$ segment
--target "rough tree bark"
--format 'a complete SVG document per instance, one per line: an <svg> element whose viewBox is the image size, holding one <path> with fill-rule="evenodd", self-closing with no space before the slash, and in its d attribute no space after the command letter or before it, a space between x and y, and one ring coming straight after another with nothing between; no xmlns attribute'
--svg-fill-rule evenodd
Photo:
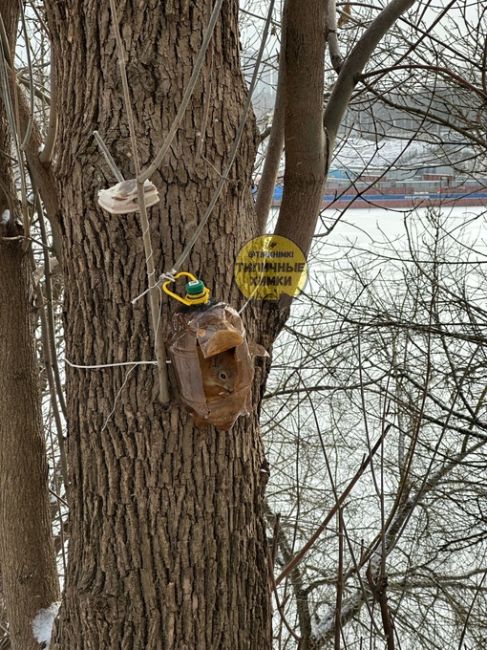
<svg viewBox="0 0 487 650"><path fill-rule="evenodd" d="M32 623L39 610L47 608L60 597L51 532L51 521L47 490L47 474L38 382L38 371L33 342L33 332L29 319L29 284L31 275L30 256L21 237L8 241L0 237L0 370L0 564L2 568L3 589L12 648L16 650L39 650L40 646L33 638Z"/></svg>
<svg viewBox="0 0 487 650"><path fill-rule="evenodd" d="M53 642L53 649L145 648L261 650L271 647L269 565L264 525L261 474L263 452L256 416L241 418L229 433L195 429L188 414L178 406L175 393L167 411L158 403L155 368L141 365L128 373L125 369L82 370L67 368L69 489L71 536L66 590ZM56 172L63 215L66 357L76 364L99 364L152 358L147 301L129 302L145 288L145 263L137 215L111 217L96 207L96 191L114 182L94 144L92 130L101 132L126 178L133 174L109 4L75 0L68 3L46 1L58 82L59 140ZM224 2L199 83L171 151L153 179L162 194L160 207L151 209L149 216L158 272L170 269L209 202L235 136L246 91L240 71L236 0ZM143 166L150 162L169 127L191 73L213 3L209 0L191 4L186 0L134 2L117 2ZM201 275L219 298L236 303L238 294L232 285L233 265L240 246L258 231L249 191L256 133L250 118L228 185L188 262L187 269ZM161 324L165 331L175 305L164 301Z"/></svg>
<svg viewBox="0 0 487 650"><path fill-rule="evenodd" d="M29 292L31 277L29 244L24 240L22 227L16 224L17 209L10 158L6 153L10 151L10 136L7 122L4 97L0 97L0 215L5 215L0 224L0 561L3 597L8 621L10 643L13 650L38 650L42 648L33 637L32 623L39 610L48 607L60 597L51 531L51 523L47 484L47 472L38 380L38 366L35 354ZM13 51L18 17L18 4L0 0L0 12L9 46Z"/></svg>

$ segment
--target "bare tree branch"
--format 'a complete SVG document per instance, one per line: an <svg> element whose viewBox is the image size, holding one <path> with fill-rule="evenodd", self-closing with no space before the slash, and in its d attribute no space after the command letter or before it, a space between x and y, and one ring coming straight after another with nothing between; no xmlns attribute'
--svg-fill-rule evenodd
<svg viewBox="0 0 487 650"><path fill-rule="evenodd" d="M333 148L338 130L354 88L360 75L377 45L398 18L414 4L415 0L392 0L374 20L348 56L347 56L334 87L325 112L325 125L328 135L330 148Z"/></svg>
<svg viewBox="0 0 487 650"><path fill-rule="evenodd" d="M283 27L276 94L272 122L261 179L259 181L255 208L257 213L259 233L264 233L271 205L284 143L284 129L286 86L285 75L285 47L286 31L284 27L288 0L286 0L283 11L282 23Z"/></svg>

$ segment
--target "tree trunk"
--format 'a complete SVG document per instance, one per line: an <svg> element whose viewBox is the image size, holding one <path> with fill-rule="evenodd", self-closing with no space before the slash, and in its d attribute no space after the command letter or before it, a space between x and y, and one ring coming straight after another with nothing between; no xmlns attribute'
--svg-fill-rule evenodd
<svg viewBox="0 0 487 650"><path fill-rule="evenodd" d="M0 240L0 333L2 337L0 351L0 562L11 643L14 650L38 650L42 647L33 638L32 623L39 611L48 607L60 597L52 542L50 512L47 494L47 474L38 382L38 372L33 343L33 333L29 320L29 298L30 256L25 248L23 239L19 238L12 241Z"/></svg>
<svg viewBox="0 0 487 650"><path fill-rule="evenodd" d="M260 649L271 648L269 568L263 516L261 473L263 451L256 415L240 419L228 434L211 428L196 430L189 415L178 405L173 381L171 406L164 411L158 403L155 367L139 366L134 369L67 370L69 488L71 541L65 594L53 646L56 650L67 649ZM96 207L97 190L115 183L93 142L92 130L101 132L126 178L135 175L130 160L128 127L123 108L119 70L108 4L76 0L69 3L46 2L57 70L60 120L57 172L63 215L64 247L66 357L79 365L153 359L147 300L130 303L146 286L142 235L137 215L110 216ZM223 7L194 96L168 156L153 179L160 191L161 203L149 213L157 273L170 269L211 199L235 137L245 93L238 57L237 1L227 1ZM161 3L151 0L143 4L133 1L116 3L124 42L142 165L149 164L174 117L192 69L212 7L210 0L193 3L182 0ZM257 231L249 189L256 131L250 119L229 181L202 236L191 253L186 268L204 278L216 298L235 302L238 296L232 282L234 261L239 247ZM165 333L175 305L164 299L161 323Z"/></svg>
<svg viewBox="0 0 487 650"><path fill-rule="evenodd" d="M29 247L22 237L22 228L16 224L16 203L10 158L4 154L10 151L10 137L6 114L4 97L0 97L0 336L0 529L1 607L5 606L8 623L10 646L15 650L39 650L42 646L34 639L32 623L39 611L48 607L60 597L51 531L51 522L47 486L47 473L38 381L38 366L35 355L33 326L30 321L29 285L31 276ZM0 11L12 56L18 19L18 5L0 0Z"/></svg>

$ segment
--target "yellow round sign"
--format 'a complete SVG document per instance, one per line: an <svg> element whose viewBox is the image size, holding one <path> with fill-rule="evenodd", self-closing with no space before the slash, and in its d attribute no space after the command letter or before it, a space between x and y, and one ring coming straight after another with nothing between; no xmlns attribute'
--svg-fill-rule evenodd
<svg viewBox="0 0 487 650"><path fill-rule="evenodd" d="M300 248L288 238L277 235L264 235L253 239L246 243L239 252L235 266L235 280L240 290L246 298L251 298L261 300L278 300L282 294L287 294L292 297L298 295L305 285L307 278L307 264L306 259Z"/></svg>

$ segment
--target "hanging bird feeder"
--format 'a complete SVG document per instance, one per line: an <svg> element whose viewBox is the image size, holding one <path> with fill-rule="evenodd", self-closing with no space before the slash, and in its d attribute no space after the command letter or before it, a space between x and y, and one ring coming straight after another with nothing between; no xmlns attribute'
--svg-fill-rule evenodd
<svg viewBox="0 0 487 650"><path fill-rule="evenodd" d="M173 317L169 350L181 400L191 413L197 426L213 425L222 430L228 431L240 415L248 415L251 411L251 386L254 372L253 357L248 345L245 329L239 313L226 303L211 301L209 289L191 273L181 272L174 279L188 277L185 298L171 290L172 280L167 280L161 287L164 293L184 305ZM258 354L267 355L261 346Z"/></svg>

